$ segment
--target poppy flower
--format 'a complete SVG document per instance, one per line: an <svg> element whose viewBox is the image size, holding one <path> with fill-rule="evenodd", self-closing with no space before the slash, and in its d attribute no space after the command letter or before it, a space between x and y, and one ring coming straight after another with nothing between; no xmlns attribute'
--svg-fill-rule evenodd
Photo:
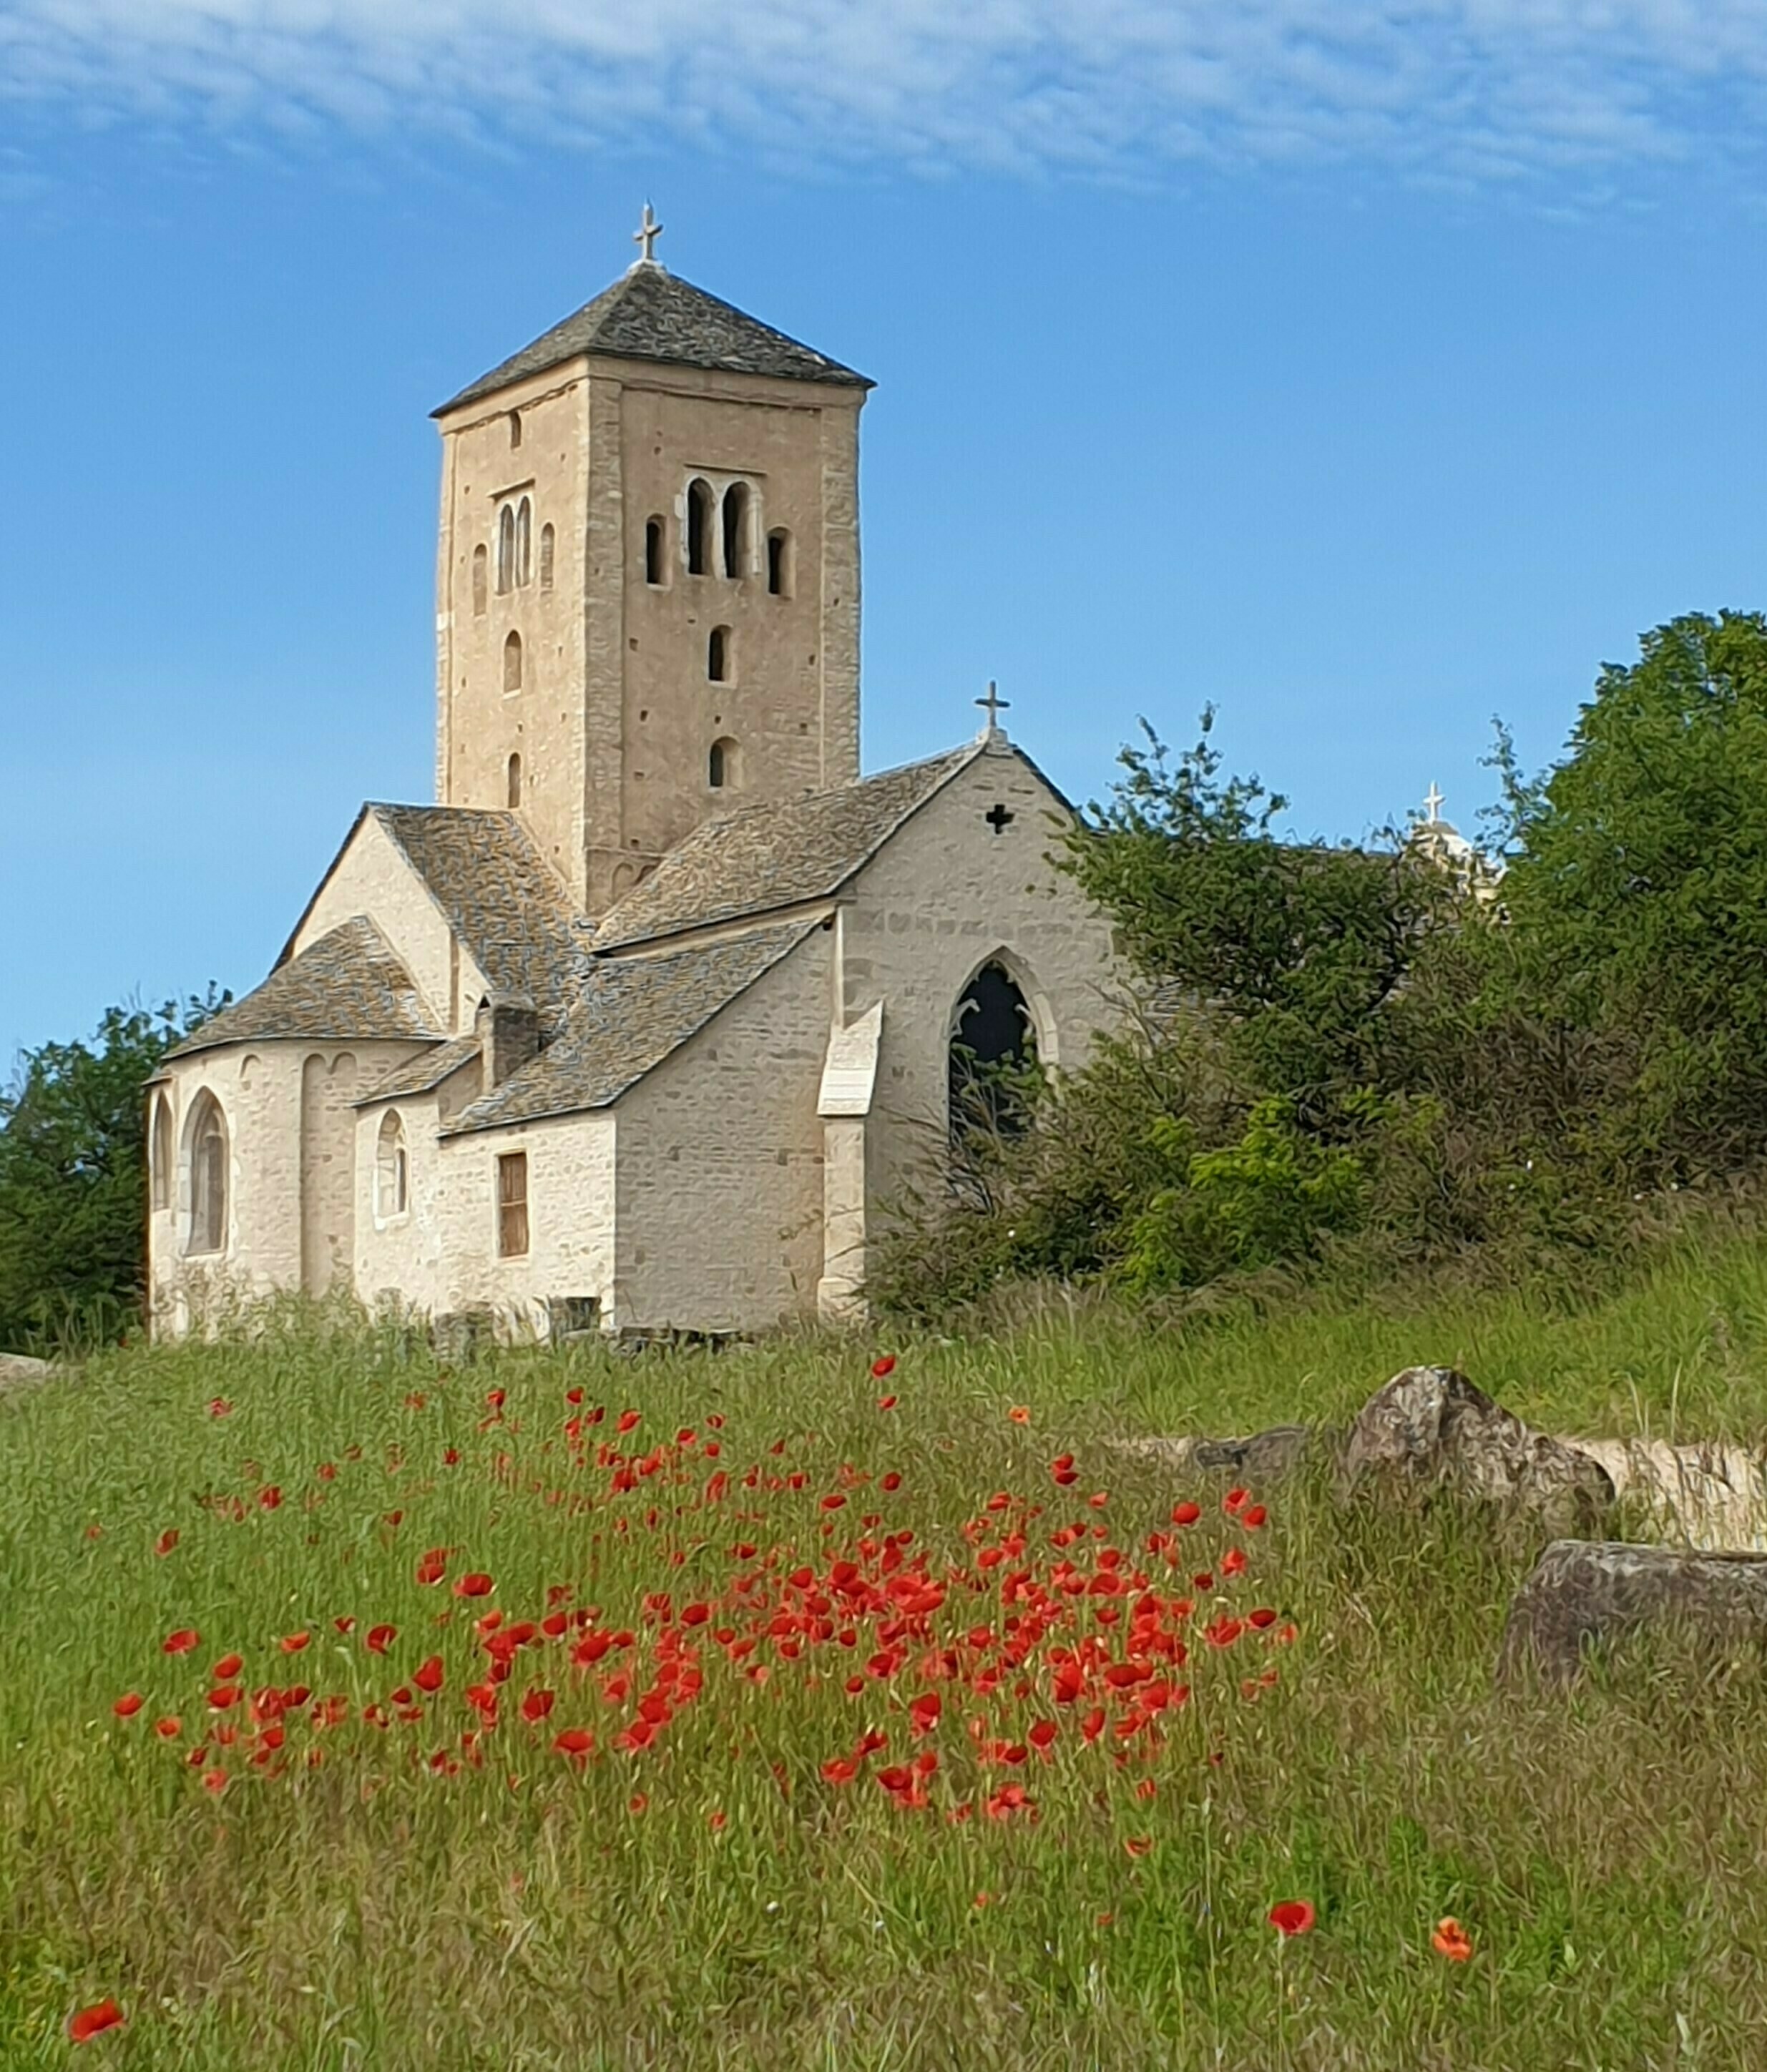
<svg viewBox="0 0 1767 2072"><path fill-rule="evenodd" d="M522 1699L521 1708L524 1718L531 1724L536 1724L550 1715L555 1702L555 1693L549 1689L533 1689L528 1692Z"/></svg>
<svg viewBox="0 0 1767 2072"><path fill-rule="evenodd" d="M616 1429L619 1434L624 1435L633 1430L641 1420L641 1412L629 1409L622 1412L618 1420Z"/></svg>
<svg viewBox="0 0 1767 2072"><path fill-rule="evenodd" d="M200 1635L195 1629L180 1629L171 1633L163 1643L163 1651L167 1655L181 1655L192 1652L200 1645Z"/></svg>
<svg viewBox="0 0 1767 2072"><path fill-rule="evenodd" d="M461 1598L476 1598L488 1595L494 1587L493 1579L484 1572L471 1572L458 1580L455 1585L454 1594Z"/></svg>
<svg viewBox="0 0 1767 2072"><path fill-rule="evenodd" d="M216 1683L224 1683L238 1675L243 1666L243 1658L235 1651L226 1655L215 1663L212 1674Z"/></svg>
<svg viewBox="0 0 1767 2072"><path fill-rule="evenodd" d="M1124 1847L1126 1853L1132 1858L1138 1859L1146 1856L1152 1848L1152 1837L1145 1835L1125 1838Z"/></svg>
<svg viewBox="0 0 1767 2072"><path fill-rule="evenodd" d="M182 1720L174 1715L160 1718L155 1722L154 1731L158 1737L165 1740L176 1738L181 1732Z"/></svg>
<svg viewBox="0 0 1767 2072"><path fill-rule="evenodd" d="M447 1550L443 1548L432 1548L426 1552L415 1568L415 1579L421 1586L432 1586L441 1581L445 1572L447 1563Z"/></svg>
<svg viewBox="0 0 1767 2072"><path fill-rule="evenodd" d="M178 1545L180 1536L178 1528L170 1528L162 1532L156 1541L154 1548L155 1555L163 1557L170 1554Z"/></svg>
<svg viewBox="0 0 1767 2072"><path fill-rule="evenodd" d="M834 1758L825 1762L821 1767L821 1773L825 1780L832 1783L843 1784L851 1782L857 1774L858 1764L856 1760L842 1758Z"/></svg>
<svg viewBox="0 0 1767 2072"><path fill-rule="evenodd" d="M901 1485L902 1477L900 1473L893 1470L885 1474L880 1479L879 1487L887 1493L894 1493Z"/></svg>
<svg viewBox="0 0 1767 2072"><path fill-rule="evenodd" d="M308 1646L311 1636L308 1632L303 1631L283 1637L280 1642L281 1651L286 1654L294 1654L302 1651Z"/></svg>
<svg viewBox="0 0 1767 2072"><path fill-rule="evenodd" d="M1250 1611L1247 1615L1247 1622L1254 1628L1261 1630L1267 1629L1275 1622L1277 1614L1272 1608L1259 1607Z"/></svg>
<svg viewBox="0 0 1767 2072"><path fill-rule="evenodd" d="M414 1674L413 1681L419 1689L432 1695L442 1687L444 1674L443 1661L441 1656L431 1655Z"/></svg>
<svg viewBox="0 0 1767 2072"><path fill-rule="evenodd" d="M1266 1523L1268 1514L1266 1507L1262 1505L1251 1505L1242 1513L1240 1523L1248 1529L1258 1529Z"/></svg>
<svg viewBox="0 0 1767 2072"><path fill-rule="evenodd" d="M1466 1962L1473 1955L1473 1947L1470 1937L1460 1922L1452 1916L1440 1920L1431 1939L1433 1949L1451 1962Z"/></svg>
<svg viewBox="0 0 1767 2072"><path fill-rule="evenodd" d="M1007 1415L1010 1421L1022 1426L1028 1426L1032 1421L1032 1415L1028 1408L1023 1406L1014 1406L1009 1409Z"/></svg>
<svg viewBox="0 0 1767 2072"><path fill-rule="evenodd" d="M130 1718L139 1712L144 1701L138 1692L131 1692L118 1698L113 1704L113 1713L120 1718Z"/></svg>
<svg viewBox="0 0 1767 2072"><path fill-rule="evenodd" d="M873 1361L871 1370L871 1376L877 1380L885 1379L894 1371L897 1363L895 1355L884 1355Z"/></svg>
<svg viewBox="0 0 1767 2072"><path fill-rule="evenodd" d="M1279 1902L1271 1909L1267 1917L1269 1922L1286 1938L1310 1931L1316 1926L1316 1916L1313 1905L1304 1900Z"/></svg>
<svg viewBox="0 0 1767 2072"><path fill-rule="evenodd" d="M1175 1505L1171 1513L1171 1522L1181 1527L1196 1523L1201 1517L1200 1507L1193 1502L1186 1501Z"/></svg>
<svg viewBox="0 0 1767 2072"><path fill-rule="evenodd" d="M68 2033L71 2042L82 2044L105 2031L122 2025L126 2019L114 1998L108 1997L103 2000L77 2012L69 2018Z"/></svg>
<svg viewBox="0 0 1767 2072"><path fill-rule="evenodd" d="M273 1511L279 1507L282 1501L282 1493L280 1488L275 1486L268 1486L259 1490L258 1501L262 1507L267 1511Z"/></svg>
<svg viewBox="0 0 1767 2072"><path fill-rule="evenodd" d="M636 1793L628 1799L628 1811L634 1815L640 1815L647 1810L649 1803L648 1795L643 1793Z"/></svg>
<svg viewBox="0 0 1767 2072"><path fill-rule="evenodd" d="M831 1493L822 1497L820 1501L820 1507L826 1511L833 1511L845 1507L846 1501L846 1495L838 1493Z"/></svg>
<svg viewBox="0 0 1767 2072"><path fill-rule="evenodd" d="M576 1728L565 1730L556 1737L553 1744L554 1751L580 1762L593 1749L594 1734L587 1729Z"/></svg>
<svg viewBox="0 0 1767 2072"><path fill-rule="evenodd" d="M889 1411L896 1407L900 1398L893 1393L878 1399L878 1407L880 1411Z"/></svg>
<svg viewBox="0 0 1767 2072"><path fill-rule="evenodd" d="M225 1772L219 1769L212 1769L204 1773L201 1778L202 1786L212 1795L219 1797L226 1790L229 1780Z"/></svg>
<svg viewBox="0 0 1767 2072"><path fill-rule="evenodd" d="M225 1399L218 1396L209 1400L206 1408L212 1417L221 1417L231 1413L233 1405Z"/></svg>
<svg viewBox="0 0 1767 2072"><path fill-rule="evenodd" d="M378 1655L385 1655L393 1641L397 1638L397 1630L395 1626L382 1624L372 1627L367 1634L365 1644L369 1651Z"/></svg>

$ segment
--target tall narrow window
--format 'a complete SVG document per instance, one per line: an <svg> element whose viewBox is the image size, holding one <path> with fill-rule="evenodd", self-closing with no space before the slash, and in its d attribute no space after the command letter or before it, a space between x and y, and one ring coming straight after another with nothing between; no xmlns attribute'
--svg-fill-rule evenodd
<svg viewBox="0 0 1767 2072"><path fill-rule="evenodd" d="M520 501L516 515L515 580L517 587L526 587L531 580L532 565L532 509L530 500L525 496Z"/></svg>
<svg viewBox="0 0 1767 2072"><path fill-rule="evenodd" d="M991 959L973 976L952 1016L948 1066L950 1128L954 1140L977 1133L986 1137L1021 1133L1028 1120L1024 1073L1037 1062L1036 1030L1025 994L1002 964Z"/></svg>
<svg viewBox="0 0 1767 2072"><path fill-rule="evenodd" d="M519 448L522 444L523 430L521 416L519 411L512 411L509 414L509 442L512 450Z"/></svg>
<svg viewBox="0 0 1767 2072"><path fill-rule="evenodd" d="M738 788L740 784L740 754L738 743L732 738L724 737L715 741L711 746L708 758L708 785L712 789Z"/></svg>
<svg viewBox="0 0 1767 2072"><path fill-rule="evenodd" d="M665 535L663 520L653 516L646 522L645 556L645 582L653 586L661 586L665 581Z"/></svg>
<svg viewBox="0 0 1767 2072"><path fill-rule="evenodd" d="M500 1155L497 1161L498 1252L501 1257L524 1256L529 1251L528 1174L525 1152Z"/></svg>
<svg viewBox="0 0 1767 2072"><path fill-rule="evenodd" d="M516 521L513 507L505 503L499 512L497 529L496 590L499 594L506 594L513 586L516 562Z"/></svg>
<svg viewBox="0 0 1767 2072"><path fill-rule="evenodd" d="M406 1215L409 1206L409 1156L402 1120L397 1110L389 1110L383 1119L378 1134L377 1164L376 1207L377 1216L382 1222Z"/></svg>
<svg viewBox="0 0 1767 2072"><path fill-rule="evenodd" d="M793 594L793 573L790 534L784 529L776 529L768 535L768 586L770 594L789 597Z"/></svg>
<svg viewBox="0 0 1767 2072"><path fill-rule="evenodd" d="M687 502L687 557L689 574L697 575L706 574L713 494L706 483L697 479L689 487Z"/></svg>
<svg viewBox="0 0 1767 2072"><path fill-rule="evenodd" d="M747 574L747 545L748 493L747 485L737 482L727 487L723 499L722 517L723 571L727 578L739 578Z"/></svg>
<svg viewBox="0 0 1767 2072"><path fill-rule="evenodd" d="M151 1206L156 1211L171 1208L173 1202L172 1179L175 1155L171 1103L163 1092L154 1096L150 1144Z"/></svg>
<svg viewBox="0 0 1767 2072"><path fill-rule="evenodd" d="M541 529L539 553L539 581L542 591L550 591L554 585L555 536L554 526L549 522Z"/></svg>
<svg viewBox="0 0 1767 2072"><path fill-rule="evenodd" d="M513 631L507 635L504 646L503 687L505 695L519 692L523 686L523 653L521 639L518 633Z"/></svg>
<svg viewBox="0 0 1767 2072"><path fill-rule="evenodd" d="M522 803L522 763L520 753L512 753L508 759L506 772L506 794L508 807L512 809L519 808Z"/></svg>
<svg viewBox="0 0 1767 2072"><path fill-rule="evenodd" d="M199 1096L193 1109L189 1133L191 1187L190 1220L187 1251L193 1254L217 1253L225 1249L228 1224L228 1145L224 1122L218 1102L206 1091Z"/></svg>
<svg viewBox="0 0 1767 2072"><path fill-rule="evenodd" d="M731 656L731 634L729 627L719 626L712 629L709 636L707 655L707 675L709 681L722 683L729 680Z"/></svg>
<svg viewBox="0 0 1767 2072"><path fill-rule="evenodd" d="M472 610L476 616L483 615L487 610L488 583L488 549L482 543L473 549L472 561Z"/></svg>

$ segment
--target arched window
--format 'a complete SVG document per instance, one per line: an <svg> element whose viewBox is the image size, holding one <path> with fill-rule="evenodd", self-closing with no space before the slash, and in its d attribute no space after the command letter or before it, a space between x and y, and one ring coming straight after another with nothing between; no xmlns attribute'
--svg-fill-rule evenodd
<svg viewBox="0 0 1767 2072"><path fill-rule="evenodd" d="M512 450L519 448L522 444L523 429L521 416L519 411L512 411L509 414L509 443Z"/></svg>
<svg viewBox="0 0 1767 2072"><path fill-rule="evenodd" d="M687 557L689 574L699 575L706 573L713 494L706 482L697 479L690 484L687 499Z"/></svg>
<svg viewBox="0 0 1767 2072"><path fill-rule="evenodd" d="M488 585L488 549L481 543L473 551L472 560L472 609L476 616L483 615L487 610Z"/></svg>
<svg viewBox="0 0 1767 2072"><path fill-rule="evenodd" d="M525 495L520 500L516 516L515 581L518 587L526 587L531 580L532 567L532 509L530 500Z"/></svg>
<svg viewBox="0 0 1767 2072"><path fill-rule="evenodd" d="M175 1157L171 1107L167 1096L162 1092L154 1095L150 1143L151 1206L154 1211L163 1211L172 1207Z"/></svg>
<svg viewBox="0 0 1767 2072"><path fill-rule="evenodd" d="M746 484L735 483L727 486L723 499L722 517L723 572L727 578L739 578L747 574L747 547L748 492Z"/></svg>
<svg viewBox="0 0 1767 2072"><path fill-rule="evenodd" d="M739 746L733 738L723 737L711 743L708 758L708 784L713 789L739 788L741 781Z"/></svg>
<svg viewBox="0 0 1767 2072"><path fill-rule="evenodd" d="M505 503L499 512L497 530L496 590L500 594L507 593L513 586L516 565L516 519L513 507Z"/></svg>
<svg viewBox="0 0 1767 2072"><path fill-rule="evenodd" d="M665 534L664 522L660 516L653 516L647 520L645 529L645 563L646 583L654 586L661 586L666 582Z"/></svg>
<svg viewBox="0 0 1767 2072"><path fill-rule="evenodd" d="M522 644L520 635L513 630L506 637L503 652L503 687L505 695L519 692L523 686L523 660Z"/></svg>
<svg viewBox="0 0 1767 2072"><path fill-rule="evenodd" d="M190 1254L213 1254L225 1250L228 1229L229 1149L224 1120L217 1100L205 1090L199 1095L192 1108L188 1129L190 1170L190 1214L186 1250Z"/></svg>
<svg viewBox="0 0 1767 2072"><path fill-rule="evenodd" d="M520 753L512 753L508 759L506 772L506 794L508 807L512 809L519 808L522 803L522 763Z"/></svg>
<svg viewBox="0 0 1767 2072"><path fill-rule="evenodd" d="M721 683L730 680L732 642L731 628L726 625L713 627L709 635L707 654L707 680Z"/></svg>
<svg viewBox="0 0 1767 2072"><path fill-rule="evenodd" d="M389 1110L384 1117L378 1133L376 1176L376 1215L383 1222L406 1215L409 1206L409 1162L407 1145L402 1118L396 1110Z"/></svg>
<svg viewBox="0 0 1767 2072"><path fill-rule="evenodd" d="M1024 1075L1036 1063L1037 1047L1034 1022L1024 993L1001 963L991 960L977 971L952 1018L949 1056L949 1118L954 1140L974 1133L1014 1135L1023 1130L1026 1122Z"/></svg>
<svg viewBox="0 0 1767 2072"><path fill-rule="evenodd" d="M769 532L767 541L768 562L768 587L770 594L789 597L793 594L793 571L792 564L791 537L788 531L780 528Z"/></svg>
<svg viewBox="0 0 1767 2072"><path fill-rule="evenodd" d="M549 523L542 527L540 536L539 559L539 577L540 586L543 591L550 591L554 586L555 551L555 536L554 526Z"/></svg>

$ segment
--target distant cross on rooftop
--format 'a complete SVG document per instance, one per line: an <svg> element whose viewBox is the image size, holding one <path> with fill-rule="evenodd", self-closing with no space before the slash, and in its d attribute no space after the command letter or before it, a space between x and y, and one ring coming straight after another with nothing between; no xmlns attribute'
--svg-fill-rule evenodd
<svg viewBox="0 0 1767 2072"><path fill-rule="evenodd" d="M1433 781L1423 802L1427 824L1432 825L1440 823L1441 816L1440 809L1444 802L1444 796Z"/></svg>
<svg viewBox="0 0 1767 2072"><path fill-rule="evenodd" d="M976 698L974 702L985 709L987 714L987 730L991 733L999 731L998 714L1003 710L1010 709L1010 701L999 697L996 683L991 679L986 697Z"/></svg>
<svg viewBox="0 0 1767 2072"><path fill-rule="evenodd" d="M633 235L632 241L640 246L640 264L658 264L654 257L654 243L665 228L655 217L650 201L647 198L640 228Z"/></svg>

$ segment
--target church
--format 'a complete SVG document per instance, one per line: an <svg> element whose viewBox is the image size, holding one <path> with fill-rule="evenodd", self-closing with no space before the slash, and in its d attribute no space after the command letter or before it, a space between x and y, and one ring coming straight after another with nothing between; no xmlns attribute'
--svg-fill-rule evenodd
<svg viewBox="0 0 1767 2072"><path fill-rule="evenodd" d="M471 1320L507 1338L754 1331L794 1318L863 1314L867 1258L896 1204L949 1161L959 1094L978 1060L1071 1070L1113 1017L1110 931L1048 857L1071 807L1004 731L991 685L975 737L925 760L867 776L859 769L860 540L859 429L868 380L669 272L648 206L637 261L607 290L435 411L441 439L435 805L365 804L264 980L173 1050L148 1088L150 1289L155 1330L174 1335L277 1292L352 1296L370 1309Z"/></svg>

